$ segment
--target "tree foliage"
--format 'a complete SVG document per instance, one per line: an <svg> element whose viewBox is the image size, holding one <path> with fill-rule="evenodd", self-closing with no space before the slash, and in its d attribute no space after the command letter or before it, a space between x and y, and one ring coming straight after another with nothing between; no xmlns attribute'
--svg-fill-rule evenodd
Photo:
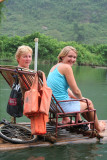
<svg viewBox="0 0 107 160"><path fill-rule="evenodd" d="M4 6L3 1L5 0L0 0L0 22L1 24L2 15L3 17L2 9Z"/></svg>
<svg viewBox="0 0 107 160"><path fill-rule="evenodd" d="M91 45L81 44L74 41L69 41L65 42L63 41L59 41L56 39L51 38L53 37L47 36L38 32L36 32L30 35L27 35L23 37L17 36L12 37L2 36L0 38L0 58L3 59L13 59L14 61L14 56L16 51L19 46L24 45L29 45L33 50L33 54L35 51L35 44L34 39L37 38L39 39L38 46L38 58L44 61L48 61L51 63L55 62L57 61L57 57L62 48L68 45L72 46L76 48L78 52L77 64L80 65L98 65L102 66L103 65L107 65L107 45Z"/></svg>

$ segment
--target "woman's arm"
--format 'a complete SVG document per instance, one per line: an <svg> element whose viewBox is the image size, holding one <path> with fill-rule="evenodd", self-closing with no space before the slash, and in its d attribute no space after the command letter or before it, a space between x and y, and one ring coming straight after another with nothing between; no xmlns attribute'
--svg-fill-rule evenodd
<svg viewBox="0 0 107 160"><path fill-rule="evenodd" d="M74 98L72 99L77 99L72 92L70 88L68 88L68 93L69 97Z"/></svg>
<svg viewBox="0 0 107 160"><path fill-rule="evenodd" d="M82 94L76 83L74 76L73 71L70 65L66 64L65 63L62 67L61 71L63 75L65 75L67 81L72 91L72 92L76 98L82 99L80 98L82 98Z"/></svg>

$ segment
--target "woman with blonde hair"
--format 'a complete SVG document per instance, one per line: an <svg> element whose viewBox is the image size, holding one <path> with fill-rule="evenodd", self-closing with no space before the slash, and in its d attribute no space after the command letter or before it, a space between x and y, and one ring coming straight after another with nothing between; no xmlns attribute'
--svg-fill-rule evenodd
<svg viewBox="0 0 107 160"><path fill-rule="evenodd" d="M29 69L29 67L32 61L32 57L33 51L29 46L23 45L21 46L19 46L17 50L15 55L15 59L16 59L18 63L18 67L26 68ZM11 119L12 123L16 122L15 121L15 119L13 116ZM18 84L19 86L18 85L18 90L20 90L20 84ZM8 112L9 114L9 109ZM21 111L22 113L22 110Z"/></svg>
<svg viewBox="0 0 107 160"><path fill-rule="evenodd" d="M65 46L61 51L58 56L58 63L52 67L48 75L47 80L47 85L51 88L54 95L58 101L65 100L80 99L84 99L81 92L76 83L72 68L73 65L76 61L77 57L77 53L76 49L71 46ZM72 101L60 103L61 107L63 108L64 112L69 112L82 111L86 109L87 109L87 105L85 101L84 100L82 101ZM103 121L99 122L96 114L95 121L95 129L99 132L103 132L101 131L105 130L105 124ZM93 120L94 118L94 114L95 113L91 112L87 115L89 116L85 116L86 120ZM91 100L87 99L90 109L95 109ZM69 123L70 119L66 117L62 120L62 123ZM81 118L79 116L79 118L81 122Z"/></svg>
<svg viewBox="0 0 107 160"><path fill-rule="evenodd" d="M16 52L15 57L18 63L18 67L29 68L29 64L30 65L32 61L32 57L33 51L29 46L23 45L21 46L19 46Z"/></svg>

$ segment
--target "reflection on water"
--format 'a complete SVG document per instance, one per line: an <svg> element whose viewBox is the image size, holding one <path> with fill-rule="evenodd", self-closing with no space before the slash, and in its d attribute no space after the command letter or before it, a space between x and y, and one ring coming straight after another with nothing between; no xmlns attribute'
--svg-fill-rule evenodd
<svg viewBox="0 0 107 160"><path fill-rule="evenodd" d="M43 157L37 157L37 158L32 156L26 160L45 160L45 158Z"/></svg>
<svg viewBox="0 0 107 160"><path fill-rule="evenodd" d="M18 159L25 160L83 160L87 159L92 160L98 160L103 159L101 160L106 160L107 156L107 144L102 144L104 145L98 144L71 144L67 145L57 146L47 147L43 147L33 148L21 150L5 152L0 152L0 160L20 160Z"/></svg>

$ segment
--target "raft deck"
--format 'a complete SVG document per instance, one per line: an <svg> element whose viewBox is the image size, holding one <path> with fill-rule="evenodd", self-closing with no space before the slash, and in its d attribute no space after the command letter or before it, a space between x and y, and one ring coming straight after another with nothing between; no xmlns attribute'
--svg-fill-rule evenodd
<svg viewBox="0 0 107 160"><path fill-rule="evenodd" d="M48 141L44 141L43 138L41 141L40 139L35 142L31 143L23 144L14 144L7 142L0 138L0 151L13 150L23 149L28 148L39 147L43 147L57 145L63 145L72 143L73 144L88 143L95 143L99 141L102 143L107 143L107 120L105 120L106 124L106 130L102 133L101 133L103 136L103 138L99 140L99 139L95 137L93 138L89 138L89 135L85 135L85 137L83 134L79 133L74 133L76 132L70 133L71 132L64 130L66 129L62 129L62 130L59 136L58 137L57 139L56 137L56 142L54 143L53 144Z"/></svg>

